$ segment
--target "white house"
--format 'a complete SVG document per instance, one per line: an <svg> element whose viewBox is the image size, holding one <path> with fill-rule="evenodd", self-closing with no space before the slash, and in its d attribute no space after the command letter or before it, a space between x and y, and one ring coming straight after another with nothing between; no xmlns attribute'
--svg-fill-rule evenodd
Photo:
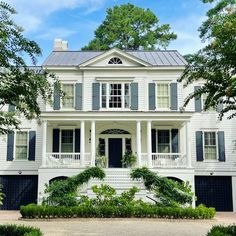
<svg viewBox="0 0 236 236"><path fill-rule="evenodd" d="M68 51L66 41L55 40L54 50L45 61L40 69L45 69L56 74L66 94L62 102L55 88L53 105L41 103L42 115L41 122L23 120L21 130L0 137L0 180L3 185L6 198L3 209L17 209L19 205L41 200L44 191L45 183L49 183L57 178L63 178L77 174L89 166L95 166L97 152L108 157L108 161L106 169L107 177L104 181L120 190L124 190L139 183L130 181L129 174L130 169L122 168L121 159L127 150L132 151L137 157L137 167L146 166L161 175L170 177L180 181L189 181L197 197L196 205L203 203L220 211L236 211L236 135L235 120L227 120L219 121L216 110L203 112L204 97L190 101L187 108L183 109L183 100L192 91L199 88L201 82L184 88L182 83L177 82L187 64L184 58L176 51L123 51L115 48L107 51ZM90 187L83 192L90 194ZM144 198L146 193L142 192Z"/></svg>

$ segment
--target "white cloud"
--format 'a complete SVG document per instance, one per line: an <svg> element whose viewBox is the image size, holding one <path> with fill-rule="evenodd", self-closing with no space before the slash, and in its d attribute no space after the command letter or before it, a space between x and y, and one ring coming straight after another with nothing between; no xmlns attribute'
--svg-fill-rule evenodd
<svg viewBox="0 0 236 236"><path fill-rule="evenodd" d="M95 11L101 8L106 0L34 0L36 1L28 0L4 0L9 4L15 8L18 12L16 17L16 21L27 31L37 30L37 29L47 16L56 11L64 9L72 9L80 7L83 7L87 10L83 11L87 14Z"/></svg>
<svg viewBox="0 0 236 236"><path fill-rule="evenodd" d="M68 29L61 27L57 28L53 28L49 29L45 32L36 36L38 37L36 38L41 39L52 40L56 38L66 38L77 33L77 31Z"/></svg>
<svg viewBox="0 0 236 236"><path fill-rule="evenodd" d="M170 23L172 29L177 35L177 40L173 41L168 48L172 48L177 49L180 53L185 54L193 53L197 51L204 46L204 45L199 37L199 34L198 29L201 25L203 20L205 19L204 16L200 15L188 15L190 16L182 15L184 16L180 18L174 22Z"/></svg>

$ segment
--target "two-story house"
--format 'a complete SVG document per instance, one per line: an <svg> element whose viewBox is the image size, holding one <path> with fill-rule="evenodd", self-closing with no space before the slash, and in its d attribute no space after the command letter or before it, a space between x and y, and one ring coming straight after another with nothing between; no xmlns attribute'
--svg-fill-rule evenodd
<svg viewBox="0 0 236 236"><path fill-rule="evenodd" d="M203 112L204 97L192 100L184 110L183 105L184 98L191 92L201 86L201 82L189 86L185 89L182 83L177 82L187 64L184 58L176 51L123 51L115 48L107 51L69 51L66 42L61 40L55 40L53 51L43 63L42 68L54 73L58 78L66 95L62 100L55 88L53 105L41 102L42 115L40 123L34 120L30 121L23 120L21 131L16 131L0 138L0 175L0 179L7 197L2 209L17 209L19 205L41 200L44 192L45 185L56 179L60 179L77 174L89 166L95 166L97 153L108 158L106 169L107 177L106 181L120 190L132 185L132 181L128 178L130 169L122 168L121 160L126 151L132 151L137 157L137 167L146 166L161 175L169 177L179 181L189 182L197 197L196 205L201 203L212 206L221 211L236 211L236 135L235 120L227 120L219 121L216 110Z"/></svg>

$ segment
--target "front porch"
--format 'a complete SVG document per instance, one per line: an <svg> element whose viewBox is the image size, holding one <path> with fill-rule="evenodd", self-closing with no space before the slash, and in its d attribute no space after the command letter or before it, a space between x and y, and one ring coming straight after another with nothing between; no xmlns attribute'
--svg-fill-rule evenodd
<svg viewBox="0 0 236 236"><path fill-rule="evenodd" d="M177 116L176 118L170 117L163 119L158 117L150 119L147 118L137 119L139 117L133 117L128 119L113 117L102 118L94 116L86 119L68 119L58 120L56 117L43 120L43 144L42 168L84 168L88 166L95 166L96 162L96 158L98 155L107 157L106 168L123 168L121 160L126 151L132 152L137 158L136 167L146 166L149 168L187 168L191 167L190 143L189 142L190 138L189 117L185 117Z"/></svg>

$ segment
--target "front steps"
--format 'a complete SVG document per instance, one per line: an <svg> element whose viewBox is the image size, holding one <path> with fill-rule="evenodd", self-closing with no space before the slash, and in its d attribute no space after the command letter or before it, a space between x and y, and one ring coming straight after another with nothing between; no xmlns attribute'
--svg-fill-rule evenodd
<svg viewBox="0 0 236 236"><path fill-rule="evenodd" d="M96 196L93 192L92 190L92 186L97 185L106 184L116 189L117 196L118 194L119 196L122 192L127 191L133 187L134 186L136 186L139 190L140 191L136 193L136 199L140 199L141 198L143 200L148 201L147 195L151 196L149 192L146 190L142 180L132 180L130 177L130 169L118 168L108 168L110 169L105 169L105 173L106 175L104 179L105 180L101 180L95 179L90 180L88 184L84 185L80 191L81 194L93 198Z"/></svg>

